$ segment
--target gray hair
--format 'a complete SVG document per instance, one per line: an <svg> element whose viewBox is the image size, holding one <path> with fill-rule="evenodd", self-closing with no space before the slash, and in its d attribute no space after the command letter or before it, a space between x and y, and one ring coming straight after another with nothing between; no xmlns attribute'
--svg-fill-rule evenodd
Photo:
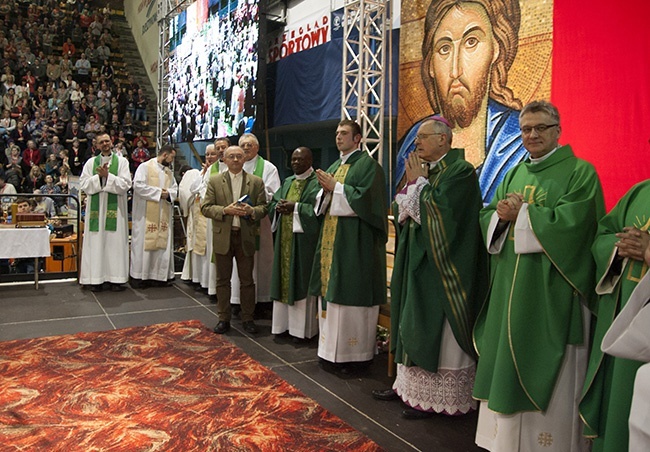
<svg viewBox="0 0 650 452"><path fill-rule="evenodd" d="M554 123L560 124L560 117L559 112L556 106L551 103L547 101L541 100L537 100L529 103L523 107L519 115L520 123L523 116L528 113L535 113L542 112L547 114L551 118Z"/></svg>

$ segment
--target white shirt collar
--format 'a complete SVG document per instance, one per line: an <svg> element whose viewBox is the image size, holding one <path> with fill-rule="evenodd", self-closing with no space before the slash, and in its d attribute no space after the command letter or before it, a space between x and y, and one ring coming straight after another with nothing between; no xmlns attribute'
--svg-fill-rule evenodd
<svg viewBox="0 0 650 452"><path fill-rule="evenodd" d="M560 146L557 146L557 147L548 153L541 157L537 158L530 157L530 160L532 164L537 164L542 162L548 158L555 153Z"/></svg>
<svg viewBox="0 0 650 452"><path fill-rule="evenodd" d="M303 180L307 178L314 172L313 167L310 167L308 170L299 175L296 175L296 180Z"/></svg>
<svg viewBox="0 0 650 452"><path fill-rule="evenodd" d="M360 151L360 149L357 149L345 155L340 155L341 163L344 164L345 164L348 159L355 153Z"/></svg>

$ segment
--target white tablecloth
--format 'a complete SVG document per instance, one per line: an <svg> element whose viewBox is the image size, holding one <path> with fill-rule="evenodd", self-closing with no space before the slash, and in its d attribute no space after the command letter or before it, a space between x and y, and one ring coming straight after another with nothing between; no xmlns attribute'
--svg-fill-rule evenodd
<svg viewBox="0 0 650 452"><path fill-rule="evenodd" d="M0 258L6 259L9 258L26 258L45 257L50 256L50 242L49 240L50 232L48 228L14 228L8 229L0 228Z"/></svg>

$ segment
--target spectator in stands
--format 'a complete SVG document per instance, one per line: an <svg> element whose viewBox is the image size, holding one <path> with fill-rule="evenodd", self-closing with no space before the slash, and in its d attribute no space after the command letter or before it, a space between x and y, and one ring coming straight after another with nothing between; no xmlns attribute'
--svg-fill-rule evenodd
<svg viewBox="0 0 650 452"><path fill-rule="evenodd" d="M131 159L133 163L132 171L135 172L141 163L147 162L150 158L150 154L148 148L144 144L144 140L138 140L134 149L131 154Z"/></svg>
<svg viewBox="0 0 650 452"><path fill-rule="evenodd" d="M46 69L46 74L48 79L50 83L52 83L55 88L58 88L60 82L61 76L61 68L60 64L56 62L54 56L49 56L48 63Z"/></svg>
<svg viewBox="0 0 650 452"><path fill-rule="evenodd" d="M38 189L45 184L45 178L40 166L33 166L29 172L28 176L24 180L22 189L24 193L33 193L34 189Z"/></svg>
<svg viewBox="0 0 650 452"><path fill-rule="evenodd" d="M43 213L45 217L49 219L55 217L57 213L56 205L53 199L49 197L45 196L34 196L34 203L33 212L38 213ZM36 195L42 195L43 193L41 189L34 189L33 192Z"/></svg>
<svg viewBox="0 0 650 452"><path fill-rule="evenodd" d="M75 55L76 51L76 47L72 41L73 40L69 37L68 37L62 47L62 52L65 58L65 56L71 57Z"/></svg>
<svg viewBox="0 0 650 452"><path fill-rule="evenodd" d="M14 195L17 193L16 189L14 185L6 181L6 177L5 172L0 170L0 203L5 204L14 202L15 197L9 196L6 195Z"/></svg>
<svg viewBox="0 0 650 452"><path fill-rule="evenodd" d="M133 145L133 147L136 147L138 141L143 141L143 143L145 147L149 147L149 142L147 138L143 136L142 131L140 130L135 131L135 136L132 141Z"/></svg>
<svg viewBox="0 0 650 452"><path fill-rule="evenodd" d="M8 88L3 96L3 108L6 110L11 111L15 105L17 98L15 94L15 84L14 87L10 87Z"/></svg>
<svg viewBox="0 0 650 452"><path fill-rule="evenodd" d="M68 159L68 151L64 149L61 153L63 162L59 170L59 176L56 185L60 187L61 193L65 194L69 194L68 185L68 180L70 169L67 163Z"/></svg>
<svg viewBox="0 0 650 452"><path fill-rule="evenodd" d="M21 153L27 146L27 142L31 137L24 124L22 120L18 120L16 123L16 127L10 135L10 139L21 149Z"/></svg>
<svg viewBox="0 0 650 452"><path fill-rule="evenodd" d="M60 160L60 151L64 149L64 148L60 142L59 136L53 135L50 140L48 140L49 145L46 154L46 158L50 159L48 157L53 154L57 157L56 158Z"/></svg>
<svg viewBox="0 0 650 452"><path fill-rule="evenodd" d="M108 59L109 59L111 55L111 51L110 49L105 43L101 42L99 46L96 48L97 58L99 61L103 61L105 64Z"/></svg>
<svg viewBox="0 0 650 452"><path fill-rule="evenodd" d="M41 155L39 150L36 145L36 143L33 139L29 139L27 142L26 148L24 149L22 154L23 170L26 172L30 171L32 167L40 165L41 159Z"/></svg>
<svg viewBox="0 0 650 452"><path fill-rule="evenodd" d="M72 138L72 143L70 149L68 149L70 162L69 164L71 173L76 176L80 176L84 164L86 160L86 156L85 149L82 149L78 138Z"/></svg>
<svg viewBox="0 0 650 452"><path fill-rule="evenodd" d="M135 112L137 99L135 94L134 93L133 89L128 89L126 97L126 113L130 115L132 119L133 118L135 117Z"/></svg>
<svg viewBox="0 0 650 452"><path fill-rule="evenodd" d="M84 131L88 141L92 141L99 133L101 130L101 126L96 117L93 113L88 118L87 122L84 128Z"/></svg>
<svg viewBox="0 0 650 452"><path fill-rule="evenodd" d="M74 65L77 76L77 81L80 83L91 83L90 76L90 71L91 67L90 61L86 58L86 54L82 53L77 61Z"/></svg>
<svg viewBox="0 0 650 452"><path fill-rule="evenodd" d="M73 70L74 66L68 54L64 53L60 60L59 64L60 68L60 79L64 82L68 80L68 77L72 75Z"/></svg>
<svg viewBox="0 0 650 452"><path fill-rule="evenodd" d="M22 119L24 125L26 125L25 118L22 116L27 113L27 120L31 116L31 112L30 112L28 107L26 107L24 102L25 96L17 99L15 104L11 111L11 117L17 120ZM27 95L28 97L28 93L24 93Z"/></svg>
<svg viewBox="0 0 650 452"><path fill-rule="evenodd" d="M87 147L89 141L87 135L83 129L79 125L78 121L71 121L67 129L64 138L64 143L69 150L73 143L73 140L77 140L81 148L85 151Z"/></svg>
<svg viewBox="0 0 650 452"><path fill-rule="evenodd" d="M144 91L140 88L137 93L135 107L135 115L134 120L136 121L143 122L147 121L147 117L146 110L148 103Z"/></svg>
<svg viewBox="0 0 650 452"><path fill-rule="evenodd" d="M57 156L54 152L48 155L45 166L45 171L46 177L49 176L56 178L59 173L59 168L61 167L61 163Z"/></svg>
<svg viewBox="0 0 650 452"><path fill-rule="evenodd" d="M72 57L76 52L77 54L77 48L72 41L72 38L67 38L62 47L61 50L64 56Z"/></svg>
<svg viewBox="0 0 650 452"><path fill-rule="evenodd" d="M100 70L100 75L102 75L106 81L109 86L114 86L114 70L113 66L109 63L108 57L104 57L104 62ZM109 57L110 55L110 49L109 51Z"/></svg>
<svg viewBox="0 0 650 452"><path fill-rule="evenodd" d="M73 118L76 118L77 122L79 122L80 126L85 126L87 120L86 113L85 109L81 106L81 101L73 101L72 104L71 114Z"/></svg>
<svg viewBox="0 0 650 452"><path fill-rule="evenodd" d="M0 120L0 138L5 140L9 137L11 133L16 127L16 122L10 115L10 110L4 109L2 113L2 117Z"/></svg>

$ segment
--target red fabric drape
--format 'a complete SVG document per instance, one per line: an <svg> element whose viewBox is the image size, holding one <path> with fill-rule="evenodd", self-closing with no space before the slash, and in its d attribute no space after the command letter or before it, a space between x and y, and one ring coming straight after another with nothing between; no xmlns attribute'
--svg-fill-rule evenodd
<svg viewBox="0 0 650 452"><path fill-rule="evenodd" d="M559 109L563 126L561 142L571 144L576 154L594 164L603 184L608 210L634 184L650 177L650 28L647 21L650 16L650 3L646 0L629 0L623 3L603 0L588 0L565 1L555 0L554 5L553 61L551 97Z"/></svg>

